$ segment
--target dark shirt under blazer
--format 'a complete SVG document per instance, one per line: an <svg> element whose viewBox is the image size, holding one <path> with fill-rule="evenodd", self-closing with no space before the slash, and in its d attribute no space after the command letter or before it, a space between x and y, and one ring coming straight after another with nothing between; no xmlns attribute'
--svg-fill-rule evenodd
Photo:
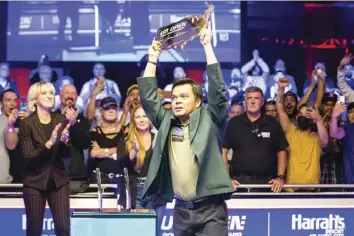
<svg viewBox="0 0 354 236"><path fill-rule="evenodd" d="M226 115L228 107L228 101L226 95L226 90L220 66L217 62L211 65L207 65L207 72L209 80L208 105L203 106L191 113L190 118L189 128L191 148L196 155L199 166L199 172L196 192L198 197L204 197L212 195L221 194L231 195L232 191L232 187L229 175L224 164L221 153L221 137L226 119ZM142 106L155 127L159 130L157 136L145 186L144 197L148 195L162 197L165 201L172 202L174 195L172 184L171 174L169 166L168 145L168 139L171 127L178 122L171 110L165 110L162 106L157 93L156 77L148 77L146 78L138 78L138 82Z"/></svg>
<svg viewBox="0 0 354 236"><path fill-rule="evenodd" d="M57 141L50 150L44 145L48 140L45 136L45 132L41 124L37 113L33 113L21 122L19 130L19 137L22 144L24 157L26 161L26 164L23 179L23 184L26 186L42 190L46 190L50 173L53 177L55 182L55 187L58 188L68 183L70 179L69 176L69 171L65 169L64 163L62 159L65 157L65 152L68 147L60 141L61 133L68 123L64 115L56 113L51 113L51 121L54 131L54 128L57 124L62 123L62 125L58 132ZM70 137L76 130L75 125L70 128Z"/></svg>

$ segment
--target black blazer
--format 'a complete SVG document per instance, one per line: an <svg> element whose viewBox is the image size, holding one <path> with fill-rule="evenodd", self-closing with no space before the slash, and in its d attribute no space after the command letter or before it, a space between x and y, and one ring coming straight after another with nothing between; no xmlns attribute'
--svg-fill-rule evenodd
<svg viewBox="0 0 354 236"><path fill-rule="evenodd" d="M62 125L58 133L58 139L51 149L47 149L45 144L48 140L45 138L45 134L39 119L37 113L33 113L28 117L20 122L19 137L22 144L24 157L26 162L23 179L23 185L43 190L47 189L47 185L50 173L53 175L56 187L58 188L69 182L69 171L65 169L64 163L62 159L68 148L64 143L60 142L61 133L68 123L64 115L56 113L51 113L53 129L57 124L62 123ZM75 129L70 128L70 133Z"/></svg>

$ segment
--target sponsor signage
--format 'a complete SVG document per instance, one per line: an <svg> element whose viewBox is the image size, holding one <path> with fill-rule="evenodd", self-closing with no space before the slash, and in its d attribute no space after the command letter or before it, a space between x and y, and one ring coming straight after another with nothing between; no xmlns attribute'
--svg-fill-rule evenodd
<svg viewBox="0 0 354 236"><path fill-rule="evenodd" d="M229 236L287 236L354 236L354 209L336 208L320 209L229 209L228 224L229 232ZM0 222L2 230L2 235L21 236L25 235L27 221L24 208L0 208ZM173 210L168 207L165 212L159 225L160 232L160 236L173 236ZM49 209L46 209L43 225L43 231L42 236L55 236L54 229L54 223Z"/></svg>

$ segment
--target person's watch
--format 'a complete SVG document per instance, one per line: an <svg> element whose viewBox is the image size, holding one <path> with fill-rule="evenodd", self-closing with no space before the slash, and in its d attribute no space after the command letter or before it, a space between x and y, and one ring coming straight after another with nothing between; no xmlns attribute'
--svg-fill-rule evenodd
<svg viewBox="0 0 354 236"><path fill-rule="evenodd" d="M283 180L284 180L284 175L278 175L277 178Z"/></svg>

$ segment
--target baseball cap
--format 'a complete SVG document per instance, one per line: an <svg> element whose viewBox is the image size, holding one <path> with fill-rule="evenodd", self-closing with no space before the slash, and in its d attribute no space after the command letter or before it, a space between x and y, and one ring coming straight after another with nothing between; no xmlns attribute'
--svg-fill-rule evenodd
<svg viewBox="0 0 354 236"><path fill-rule="evenodd" d="M332 92L330 93L324 93L322 100L322 104L323 104L330 101L335 102L333 103L337 102L338 98L337 99L337 95Z"/></svg>
<svg viewBox="0 0 354 236"><path fill-rule="evenodd" d="M118 105L116 101L113 97L106 97L102 99L100 103L100 107L104 109L106 109L110 107L114 106L118 108Z"/></svg>
<svg viewBox="0 0 354 236"><path fill-rule="evenodd" d="M297 94L296 94L293 92L289 91L284 94L284 98L288 96L294 97L293 98L297 101L298 101L298 97Z"/></svg>

